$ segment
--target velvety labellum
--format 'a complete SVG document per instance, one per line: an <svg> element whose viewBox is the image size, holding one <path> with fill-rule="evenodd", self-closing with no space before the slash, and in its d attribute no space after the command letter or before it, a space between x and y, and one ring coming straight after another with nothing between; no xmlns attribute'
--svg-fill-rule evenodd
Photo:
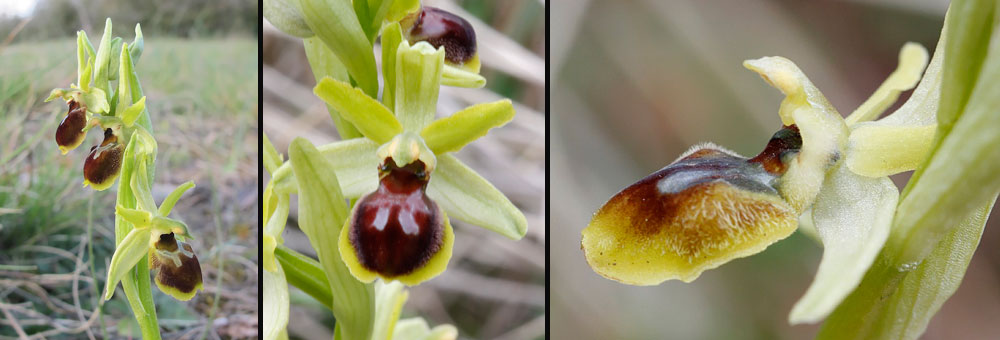
<svg viewBox="0 0 1000 340"><path fill-rule="evenodd" d="M100 145L92 147L84 165L84 176L86 183L90 185L97 190L102 190L106 189L112 185L119 174L121 168L125 145L119 142L118 136L109 128L105 130L105 135L104 139Z"/></svg>
<svg viewBox="0 0 1000 340"><path fill-rule="evenodd" d="M69 102L69 109L67 114L57 128L55 138L60 149L64 154L80 145L86 137L86 132L82 131L86 127L87 120L84 108L78 104L74 99Z"/></svg>
<svg viewBox="0 0 1000 340"><path fill-rule="evenodd" d="M436 48L444 46L445 51L445 59L449 62L456 64L462 64L474 58L477 49L475 32L470 23L455 14L433 7L423 6L420 11L405 18L401 23L408 36L408 40L412 43L423 41L427 42Z"/></svg>
<svg viewBox="0 0 1000 340"><path fill-rule="evenodd" d="M178 241L172 232L160 235L149 255L150 269L154 272L156 285L165 293L179 300L185 301L190 300L203 285L200 264L190 244Z"/></svg>
<svg viewBox="0 0 1000 340"><path fill-rule="evenodd" d="M380 169L382 173L379 185L376 191L361 198L358 202L350 222L349 239L362 266L387 278L409 274L423 266L441 249L444 229L438 206L426 194L426 186L428 182L423 163L418 161L400 168L389 158Z"/></svg>
<svg viewBox="0 0 1000 340"><path fill-rule="evenodd" d="M582 248L591 267L602 276L625 283L637 285L653 285L669 279L694 280L702 271L716 267L734 258L748 256L791 234L797 226L797 214L781 197L776 188L780 176L787 167L786 163L802 144L797 130L793 126L784 128L775 134L762 153L751 160L711 145L697 147L673 163L622 190L597 211L583 234Z"/></svg>

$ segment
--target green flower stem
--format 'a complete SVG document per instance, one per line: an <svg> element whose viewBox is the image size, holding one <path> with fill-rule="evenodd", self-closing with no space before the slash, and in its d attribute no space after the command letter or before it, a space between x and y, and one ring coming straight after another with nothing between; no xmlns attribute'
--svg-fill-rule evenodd
<svg viewBox="0 0 1000 340"><path fill-rule="evenodd" d="M321 303L329 309L333 311L333 298L328 281L322 267L319 262L307 256L297 252L283 245L279 245L275 250L276 257L285 273L288 283L298 288L312 297Z"/></svg>

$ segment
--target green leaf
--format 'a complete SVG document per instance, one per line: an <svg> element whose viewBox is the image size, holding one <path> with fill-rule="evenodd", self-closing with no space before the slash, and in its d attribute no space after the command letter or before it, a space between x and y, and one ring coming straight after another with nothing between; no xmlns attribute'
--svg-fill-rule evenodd
<svg viewBox="0 0 1000 340"><path fill-rule="evenodd" d="M109 73L110 75L109 67L114 67L117 65L111 65L110 62L112 34L112 26L111 19L107 18L105 23L104 32L97 53L95 64L95 87L108 91Z"/></svg>
<svg viewBox="0 0 1000 340"><path fill-rule="evenodd" d="M992 206L996 196L986 202L979 202L979 208L972 214L968 216L937 244L931 254L912 271L902 271L889 261L895 249L885 248L857 289L834 311L823 325L816 339L917 339L924 331L929 321L942 305L958 288L979 242Z"/></svg>
<svg viewBox="0 0 1000 340"><path fill-rule="evenodd" d="M118 283L138 262L146 257L148 253L151 228L144 228L140 229L132 229L117 247L113 255L109 266L105 289L104 300L109 300L112 296Z"/></svg>
<svg viewBox="0 0 1000 340"><path fill-rule="evenodd" d="M398 22L384 26L382 31L381 40L382 62L383 85L382 103L387 107L394 108L394 96L396 80L396 74L397 50L402 41L404 40L401 28Z"/></svg>
<svg viewBox="0 0 1000 340"><path fill-rule="evenodd" d="M328 170L334 166L307 140L296 137L289 149L289 158L299 186L299 225L306 234L317 253L331 287L334 314L346 339L365 339L370 337L374 314L374 290L372 286L363 284L355 279L341 260L337 246L339 233L347 218L347 207L335 174Z"/></svg>
<svg viewBox="0 0 1000 340"><path fill-rule="evenodd" d="M443 70L442 79L441 84L447 86L469 88L480 88L484 87L486 83L486 79L477 73L471 72L461 68L445 64Z"/></svg>
<svg viewBox="0 0 1000 340"><path fill-rule="evenodd" d="M314 34L305 21L296 4L292 3L294 0L263 0L263 13L265 18L277 28L286 33L303 39L313 37Z"/></svg>
<svg viewBox="0 0 1000 340"><path fill-rule="evenodd" d="M398 281L393 281L386 285L382 280L375 282L375 305L376 315L371 340L391 340L396 323L399 318L403 306L408 297L408 291L405 290L403 284Z"/></svg>
<svg viewBox="0 0 1000 340"><path fill-rule="evenodd" d="M445 53L443 47L437 49L425 42L419 42L411 47L406 43L401 43L397 50L396 73L396 81L394 93L394 112L405 130L409 131L418 132L433 120L435 116Z"/></svg>
<svg viewBox="0 0 1000 340"><path fill-rule="evenodd" d="M452 217L490 230L515 240L523 237L527 230L527 222L522 212L515 206L498 190L494 186L456 158L449 154L437 155L437 167L430 180L427 192L429 197L433 199Z"/></svg>
<svg viewBox="0 0 1000 340"><path fill-rule="evenodd" d="M361 27L357 17L348 1L340 0L298 0L300 12L308 25L312 30L338 57L346 66L349 73L367 95L374 98L378 96L378 88L377 71L372 46Z"/></svg>
<svg viewBox="0 0 1000 340"><path fill-rule="evenodd" d="M311 37L303 40L304 49L316 82L318 83L325 77L330 77L336 80L347 82L349 81L349 76L346 68L333 52L317 37ZM349 139L362 136L351 122L344 120L340 113L327 103L327 108L330 115L333 120L341 139Z"/></svg>
<svg viewBox="0 0 1000 340"><path fill-rule="evenodd" d="M805 294L792 309L789 320L793 324L818 322L835 309L837 305L855 289L866 273L887 239L898 198L898 190L888 177L872 178L856 175L842 163L835 166L828 175L812 209L812 219L824 246L824 253L814 280Z"/></svg>
<svg viewBox="0 0 1000 340"><path fill-rule="evenodd" d="M315 94L340 113L347 120L353 123L358 130L366 137L380 144L387 142L394 136L402 132L403 128L400 123L387 108L373 98L366 95L361 91L344 82L325 77L318 84L314 89Z"/></svg>
<svg viewBox="0 0 1000 340"><path fill-rule="evenodd" d="M424 128L421 134L427 145L434 153L438 154L457 151L474 140L486 135L489 129L502 126L513 119L515 113L511 102L508 98L495 102L478 104L464 109L450 116L435 121Z"/></svg>
<svg viewBox="0 0 1000 340"><path fill-rule="evenodd" d="M940 114L947 112L945 94L954 90L947 87L948 73L957 71L949 66L961 68L966 66L948 64L953 56L946 53L942 87L941 105L939 110L936 146L929 160L913 175L902 196L890 241L901 249L895 262L899 265L911 265L918 262L965 216L978 207L978 203L1000 191L1000 153L1000 134L995 130L1000 124L1000 115L996 114L996 108L1000 106L1000 44L997 40L1000 34L995 34L984 64L963 110L949 129ZM963 3L957 2L951 11L958 13ZM1000 26L993 26L996 31Z"/></svg>
<svg viewBox="0 0 1000 340"><path fill-rule="evenodd" d="M322 267L319 262L282 245L279 245L275 250L276 257L280 263L288 281L292 285L298 288L312 297L332 311L332 307L333 299L329 284L327 280Z"/></svg>
<svg viewBox="0 0 1000 340"><path fill-rule="evenodd" d="M161 216L168 216L176 203L183 194L188 190L195 187L194 181L188 181L175 188L172 192L166 196L159 206L158 213Z"/></svg>
<svg viewBox="0 0 1000 340"><path fill-rule="evenodd" d="M262 133L263 137L263 143L264 147L263 154L263 161L265 169L271 174L273 175L277 168L281 166L283 162L282 155L278 152L269 139L266 134L267 133Z"/></svg>
<svg viewBox="0 0 1000 340"><path fill-rule="evenodd" d="M957 119L961 116L979 77L985 73L981 71L986 60L988 49L992 51L992 59L996 59L996 46L990 48L991 34L996 29L997 21L995 10L996 0L956 0L949 7L949 16L955 15L960 20L947 20L948 37L945 46L946 57L942 82L941 102L937 117L942 130L946 134Z"/></svg>
<svg viewBox="0 0 1000 340"><path fill-rule="evenodd" d="M274 340L279 338L282 331L286 329L288 321L289 305L288 285L286 281L285 274L279 263L277 270L273 271L265 270L263 274L263 318L264 322L263 329L264 340Z"/></svg>

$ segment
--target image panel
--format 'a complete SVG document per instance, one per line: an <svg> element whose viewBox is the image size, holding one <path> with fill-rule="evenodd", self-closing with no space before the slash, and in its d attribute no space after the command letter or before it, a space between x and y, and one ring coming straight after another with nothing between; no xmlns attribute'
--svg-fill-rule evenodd
<svg viewBox="0 0 1000 340"><path fill-rule="evenodd" d="M258 152L258 46L259 10L257 1L90 1L28 0L0 2L0 154L0 339L243 339L259 337L258 276L259 157Z"/></svg>
<svg viewBox="0 0 1000 340"><path fill-rule="evenodd" d="M551 203L550 293L553 339L938 339L995 337L1000 309L996 267L1000 237L996 214L990 215L1000 189L1000 135L996 96L1000 94L1000 32L995 1L841 1L819 2L763 1L557 1L552 3Z"/></svg>
<svg viewBox="0 0 1000 340"><path fill-rule="evenodd" d="M267 1L263 2L263 164L264 170L262 259L263 339L546 339L545 183L545 69L546 21L543 1L368 0L364 1Z"/></svg>

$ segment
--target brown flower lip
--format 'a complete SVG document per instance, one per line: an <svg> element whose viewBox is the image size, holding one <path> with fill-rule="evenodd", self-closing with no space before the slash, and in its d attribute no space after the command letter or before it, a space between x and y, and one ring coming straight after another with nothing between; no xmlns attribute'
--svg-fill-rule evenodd
<svg viewBox="0 0 1000 340"><path fill-rule="evenodd" d="M437 205L427 196L425 191L428 181L423 173L424 165L420 160L399 168L389 157L382 168L383 172L377 191L360 198L350 220L348 238L362 266L385 277L394 277L409 274L422 267L441 249L444 235L444 222Z"/></svg>
<svg viewBox="0 0 1000 340"><path fill-rule="evenodd" d="M78 104L74 99L69 102L69 108L67 114L57 128L55 136L55 139L60 149L64 154L80 145L86 137L86 132L82 131L86 127L87 120L84 108Z"/></svg>
<svg viewBox="0 0 1000 340"><path fill-rule="evenodd" d="M436 48L444 46L446 60L455 64L463 64L475 57L477 48L475 32L470 23L464 19L452 13L436 8L428 6L423 6L420 11L405 18L402 21L404 32L408 29L408 39L412 42L426 41Z"/></svg>
<svg viewBox="0 0 1000 340"><path fill-rule="evenodd" d="M102 190L106 189L112 185L120 172L125 145L118 141L118 137L111 128L105 129L105 136L100 146L93 146L84 164L84 177L87 183L97 190Z"/></svg>
<svg viewBox="0 0 1000 340"><path fill-rule="evenodd" d="M182 301L190 300L202 286L202 275L199 261L190 244L177 241L173 233L161 234L155 245L155 250L151 250L149 257L150 268L155 274L155 281L160 290ZM160 253L170 254L169 256ZM176 255L176 259L171 257Z"/></svg>

